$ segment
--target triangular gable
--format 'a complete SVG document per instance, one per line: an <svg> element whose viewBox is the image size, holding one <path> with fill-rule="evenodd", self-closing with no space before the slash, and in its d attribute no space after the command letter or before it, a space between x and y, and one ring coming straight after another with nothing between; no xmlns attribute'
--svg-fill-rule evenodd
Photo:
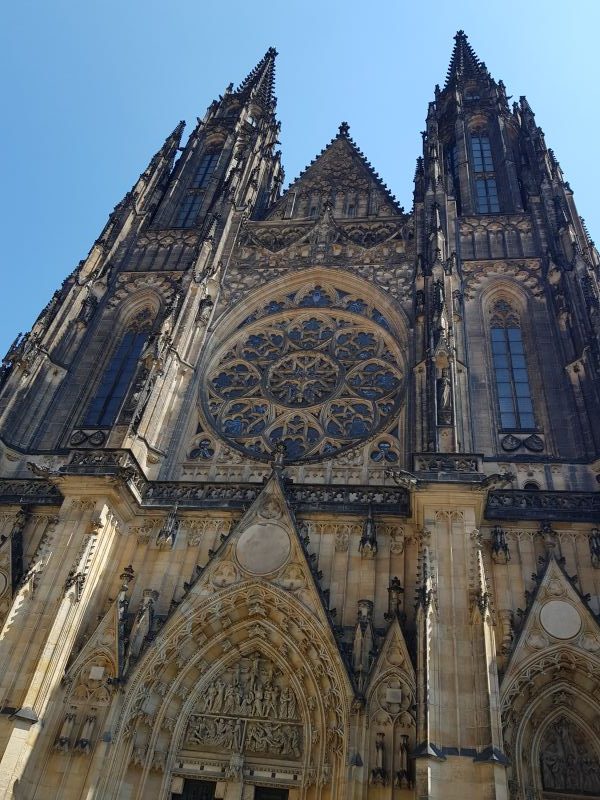
<svg viewBox="0 0 600 800"><path fill-rule="evenodd" d="M393 671L401 672L408 680L413 690L417 687L414 668L398 617L394 617L388 628L384 641L372 666L367 694L371 692L374 687L386 673Z"/></svg>
<svg viewBox="0 0 600 800"><path fill-rule="evenodd" d="M338 647L333 624L332 615L327 606L324 594L318 583L318 574L309 553L309 539L301 535L293 512L287 500L281 470L276 467L265 486L233 530L222 542L190 590L190 594L213 596L214 592L252 579L270 582L294 596L304 608L330 630L331 636Z"/></svg>
<svg viewBox="0 0 600 800"><path fill-rule="evenodd" d="M600 628L592 613L555 558L551 556L531 601L528 613L511 656L502 682L501 693L505 693L521 672L538 658L567 647L573 651L579 651L582 656L595 656L600 658Z"/></svg>
<svg viewBox="0 0 600 800"><path fill-rule="evenodd" d="M123 636L123 618L127 605L125 598L125 591L122 591L111 604L107 612L101 619L98 625L70 665L67 670L67 675L75 676L86 663L99 657L109 662L115 673L110 678L119 678L123 668L124 645Z"/></svg>
<svg viewBox="0 0 600 800"><path fill-rule="evenodd" d="M368 193L377 201L380 216L395 216L403 212L394 197L367 160L348 133L348 127L343 123L338 134L291 184L268 214L266 219L274 219L283 217L294 197L311 194L330 195L334 192L342 192L346 191Z"/></svg>

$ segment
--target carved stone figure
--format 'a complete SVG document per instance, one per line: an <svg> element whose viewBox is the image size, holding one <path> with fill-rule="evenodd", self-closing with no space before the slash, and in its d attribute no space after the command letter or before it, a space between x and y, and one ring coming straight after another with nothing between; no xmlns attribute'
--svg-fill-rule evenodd
<svg viewBox="0 0 600 800"><path fill-rule="evenodd" d="M440 376L437 381L437 400L438 424L451 424L452 420L452 390L451 381L448 368L443 368Z"/></svg>
<svg viewBox="0 0 600 800"><path fill-rule="evenodd" d="M385 758L386 760L385 749L385 732L379 732L376 734L375 747L375 766L371 773L371 779L373 784L378 784L383 785L387 784L387 777Z"/></svg>
<svg viewBox="0 0 600 800"><path fill-rule="evenodd" d="M75 749L82 753L88 754L87 753L91 752L91 740L96 721L96 716L93 714L89 714L86 718L81 730L80 735L75 745Z"/></svg>
<svg viewBox="0 0 600 800"><path fill-rule="evenodd" d="M561 717L549 726L543 737L540 758L540 765L544 789L551 791L562 791L576 793L600 793L600 771L597 755L592 751L590 744L572 721L565 717Z"/></svg>
<svg viewBox="0 0 600 800"><path fill-rule="evenodd" d="M298 713L297 700L294 692L271 662L257 652L243 659L206 687L199 698L195 712L191 716L185 740L192 745L204 745L212 748L219 746L232 751L241 752L245 749L254 752L268 752L275 755L299 757L301 753L301 732L298 726ZM252 722L259 719L264 722Z"/></svg>
<svg viewBox="0 0 600 800"><path fill-rule="evenodd" d="M76 715L73 711L66 714L66 715L58 735L55 741L54 748L60 751L66 752L69 750L71 743L71 736L76 720Z"/></svg>

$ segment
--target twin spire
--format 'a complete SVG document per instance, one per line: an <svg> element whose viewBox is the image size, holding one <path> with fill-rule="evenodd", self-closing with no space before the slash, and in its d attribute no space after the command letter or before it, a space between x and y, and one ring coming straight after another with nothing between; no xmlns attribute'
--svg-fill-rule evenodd
<svg viewBox="0 0 600 800"><path fill-rule="evenodd" d="M263 57L240 84L235 92L248 97L254 97L262 106L273 108L277 105L274 91L275 85L275 59L278 54L275 48L270 47ZM486 77L488 73L485 65L478 57L469 42L467 36L463 30L459 30L454 37L455 42L446 78L445 88L468 79L476 79Z"/></svg>

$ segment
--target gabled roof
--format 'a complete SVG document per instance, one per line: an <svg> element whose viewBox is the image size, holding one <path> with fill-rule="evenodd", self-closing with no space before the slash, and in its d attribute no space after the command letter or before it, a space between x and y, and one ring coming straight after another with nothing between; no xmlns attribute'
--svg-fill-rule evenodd
<svg viewBox="0 0 600 800"><path fill-rule="evenodd" d="M290 193L306 190L324 191L328 188L337 191L347 188L352 189L375 190L381 198L381 202L389 206L391 215L403 213L402 208L350 135L348 123L342 121L337 134L328 144L310 163L290 185L268 214L267 219L275 217L286 205Z"/></svg>

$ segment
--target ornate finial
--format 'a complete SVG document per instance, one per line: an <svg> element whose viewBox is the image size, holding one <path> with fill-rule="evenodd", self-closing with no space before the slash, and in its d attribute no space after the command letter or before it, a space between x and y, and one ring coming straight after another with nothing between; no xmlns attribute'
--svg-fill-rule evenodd
<svg viewBox="0 0 600 800"><path fill-rule="evenodd" d="M125 589L133 579L135 575L132 565L129 565L124 568L123 573L119 576L121 581L123 582Z"/></svg>
<svg viewBox="0 0 600 800"><path fill-rule="evenodd" d="M162 527L157 536L156 543L158 547L166 547L173 548L177 534L179 529L180 521L178 517L178 507L176 504L168 515Z"/></svg>
<svg viewBox="0 0 600 800"><path fill-rule="evenodd" d="M362 535L359 544L359 551L362 557L374 558L378 550L377 537L377 530L373 512L372 504L369 502L367 517L364 522Z"/></svg>
<svg viewBox="0 0 600 800"><path fill-rule="evenodd" d="M348 137L349 135L349 124L345 121L344 121L340 124L339 129L339 135L342 136Z"/></svg>

